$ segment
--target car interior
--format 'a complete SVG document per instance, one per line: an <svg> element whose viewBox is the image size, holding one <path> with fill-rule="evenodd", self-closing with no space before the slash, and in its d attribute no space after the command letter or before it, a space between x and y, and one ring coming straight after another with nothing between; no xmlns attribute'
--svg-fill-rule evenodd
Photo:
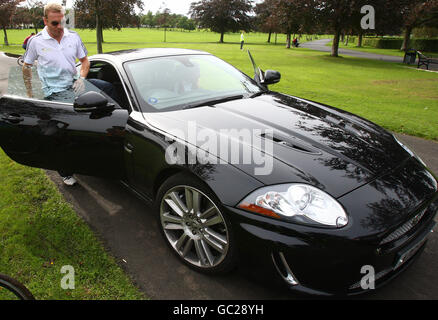
<svg viewBox="0 0 438 320"><path fill-rule="evenodd" d="M104 62L91 62L90 70L87 79L96 79L103 80L112 84L115 92L115 101L124 109L129 110L129 101L126 93L124 89L120 78L115 69L111 64Z"/></svg>

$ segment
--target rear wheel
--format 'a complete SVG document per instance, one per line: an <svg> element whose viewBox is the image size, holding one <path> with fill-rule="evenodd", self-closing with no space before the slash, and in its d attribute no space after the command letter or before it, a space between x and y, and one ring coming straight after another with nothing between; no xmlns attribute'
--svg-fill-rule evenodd
<svg viewBox="0 0 438 320"><path fill-rule="evenodd" d="M231 270L235 264L235 252L232 228L216 196L198 179L188 174L179 174L168 179L159 190L157 200L159 215L159 223L164 237L174 253L187 264L196 270L207 273L222 273Z"/></svg>
<svg viewBox="0 0 438 320"><path fill-rule="evenodd" d="M24 63L23 56L20 56L19 58L18 56L17 63L19 66L23 66Z"/></svg>

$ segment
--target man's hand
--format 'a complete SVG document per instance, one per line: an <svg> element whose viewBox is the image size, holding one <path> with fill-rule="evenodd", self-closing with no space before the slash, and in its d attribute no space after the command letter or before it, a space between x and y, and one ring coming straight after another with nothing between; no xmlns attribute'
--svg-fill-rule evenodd
<svg viewBox="0 0 438 320"><path fill-rule="evenodd" d="M81 77L74 82L73 87L74 90L76 94L81 94L84 90L85 92L85 80Z"/></svg>

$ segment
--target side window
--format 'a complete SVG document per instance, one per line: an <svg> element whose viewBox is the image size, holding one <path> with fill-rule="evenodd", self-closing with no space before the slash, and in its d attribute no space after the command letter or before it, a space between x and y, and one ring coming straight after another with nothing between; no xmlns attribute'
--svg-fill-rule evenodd
<svg viewBox="0 0 438 320"><path fill-rule="evenodd" d="M98 84L85 80L83 87L76 90L72 87L56 87L57 84L56 77L46 80L41 80L39 73L35 65L32 69L32 98L42 100L56 101L73 104L75 99L83 93L91 91L99 92L105 95L108 100L109 101L118 105L117 101L114 99ZM8 87L7 92L8 94L27 98L28 96L23 77L22 67L18 66L10 67L8 82Z"/></svg>
<svg viewBox="0 0 438 320"><path fill-rule="evenodd" d="M103 91L119 104L123 108L129 110L129 101L123 86L120 78L117 72L114 67L110 64L102 61L92 61L91 64L89 73L87 77L88 81ZM78 65L78 71L80 68Z"/></svg>
<svg viewBox="0 0 438 320"><path fill-rule="evenodd" d="M12 66L9 71L8 83L7 94L14 95L22 97L28 97L26 89L23 78L22 67L18 66ZM36 68L32 66L32 80L31 82L32 86L33 98L38 99L44 99L44 95L41 83Z"/></svg>

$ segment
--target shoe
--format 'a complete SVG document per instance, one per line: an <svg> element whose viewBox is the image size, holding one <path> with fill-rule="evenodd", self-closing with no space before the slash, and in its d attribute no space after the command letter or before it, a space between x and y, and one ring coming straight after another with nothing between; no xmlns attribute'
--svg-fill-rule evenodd
<svg viewBox="0 0 438 320"><path fill-rule="evenodd" d="M72 176L66 176L68 177L63 177L63 181L65 185L70 186L74 186L77 182L77 180Z"/></svg>

